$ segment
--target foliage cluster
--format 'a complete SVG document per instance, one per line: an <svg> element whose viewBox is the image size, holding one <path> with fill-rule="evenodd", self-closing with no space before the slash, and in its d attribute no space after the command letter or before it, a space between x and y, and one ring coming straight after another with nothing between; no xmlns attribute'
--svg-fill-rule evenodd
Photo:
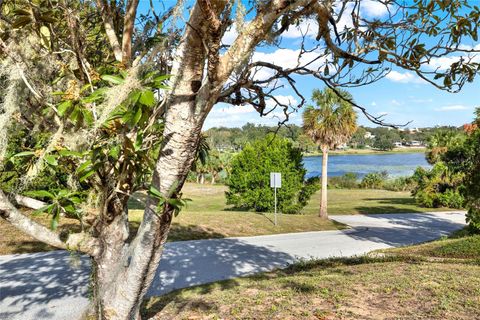
<svg viewBox="0 0 480 320"><path fill-rule="evenodd" d="M442 155L442 159L451 171L457 174L464 176L463 182L463 186L460 191L465 200L465 206L468 210L467 217L467 221L473 230L480 232L480 107L475 110L476 117L472 125L466 127L466 136L462 143L457 143L452 146Z"/></svg>
<svg viewBox="0 0 480 320"><path fill-rule="evenodd" d="M423 206L430 207L441 207L462 208L464 204L464 198L461 193L462 184L464 175L461 173L454 173L442 162L437 162L431 170L426 169L419 167L415 172L412 178L417 184L412 193L417 203Z"/></svg>
<svg viewBox="0 0 480 320"><path fill-rule="evenodd" d="M282 173L282 186L277 190L278 210L283 213L298 213L307 203L310 197L319 187L318 179L312 179L305 181L306 170L303 166L301 152L285 139L268 134L265 138L247 144L242 151L231 160L230 173L227 183L229 189L226 193L227 203L237 208L266 212L274 210L274 191L270 186L270 172L278 172Z"/></svg>
<svg viewBox="0 0 480 320"><path fill-rule="evenodd" d="M357 188L359 187L358 182L358 176L356 173L348 172L341 176L337 176L331 177L328 179L328 183L329 187L336 188L343 188L348 189Z"/></svg>
<svg viewBox="0 0 480 320"><path fill-rule="evenodd" d="M379 189L383 186L384 182L388 177L388 173L385 171L381 171L383 172L374 172L366 174L362 180L360 184L361 189L362 188L369 189Z"/></svg>
<svg viewBox="0 0 480 320"><path fill-rule="evenodd" d="M411 191L415 186L415 181L410 177L401 177L389 178L388 174L385 172L374 172L366 174L360 181L357 173L347 173L341 176L333 177L329 178L329 187L336 188L352 189L356 188L367 189L380 189L392 191Z"/></svg>

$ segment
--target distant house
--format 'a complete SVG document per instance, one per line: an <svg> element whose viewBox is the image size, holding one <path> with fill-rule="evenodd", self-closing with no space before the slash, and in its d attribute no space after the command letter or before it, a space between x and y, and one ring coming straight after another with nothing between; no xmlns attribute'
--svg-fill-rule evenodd
<svg viewBox="0 0 480 320"><path fill-rule="evenodd" d="M372 133L368 131L364 134L364 138L367 139L375 139L375 135L372 135Z"/></svg>
<svg viewBox="0 0 480 320"><path fill-rule="evenodd" d="M419 141L413 140L409 142L408 142L407 146L408 144L408 146L417 147L423 146L423 143Z"/></svg>
<svg viewBox="0 0 480 320"><path fill-rule="evenodd" d="M402 142L395 142L393 143L394 147L402 147Z"/></svg>

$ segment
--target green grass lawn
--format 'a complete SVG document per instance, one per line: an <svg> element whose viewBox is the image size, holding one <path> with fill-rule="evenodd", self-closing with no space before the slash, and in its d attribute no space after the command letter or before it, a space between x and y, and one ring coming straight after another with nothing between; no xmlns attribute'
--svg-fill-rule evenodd
<svg viewBox="0 0 480 320"><path fill-rule="evenodd" d="M224 185L203 185L188 183L184 186L184 196L193 200L178 216L174 218L169 240L182 240L270 234L338 229L344 227L340 224L320 219L317 216L319 210L320 192L315 194L300 215L284 214L278 214L278 225L274 226L272 213L260 213L244 211L236 211L226 205L224 193L227 189ZM439 210L446 210L445 208L435 209L418 207L408 192L395 192L383 190L348 189L329 189L329 214L393 213L408 212L421 212ZM131 210L131 218L138 224L144 211ZM142 207L139 203L132 203L131 208Z"/></svg>
<svg viewBox="0 0 480 320"><path fill-rule="evenodd" d="M364 257L345 259L335 259L315 261L296 265L286 269L245 278L229 280L176 291L165 296L152 298L145 302L143 313L155 319L440 319L479 319L480 311L480 258L479 245L480 235L461 239L443 240L416 246L384 251L386 257ZM460 257L452 248L462 248Z"/></svg>
<svg viewBox="0 0 480 320"><path fill-rule="evenodd" d="M215 238L297 232L341 229L346 227L333 221L318 219L317 214L319 209L320 193L316 193L301 213L296 215L278 215L278 225L274 226L272 213L261 213L242 211L236 211L226 205L224 193L227 187L220 185L203 185L187 183L183 190L185 197L193 200L173 221L172 227L169 237L169 241ZM348 189L329 189L329 214L393 213L406 212L418 212L438 210L445 210L445 208L433 209L418 207L410 196L408 192L395 192L382 190ZM31 238L18 231L3 220L0 220L0 254L22 253L51 250L52 248ZM133 201L130 204L130 222L133 229L138 228L143 212L141 203ZM78 222L71 219L61 219L60 229ZM45 216L36 218L40 222L48 225L49 219ZM140 198L145 197L139 194Z"/></svg>

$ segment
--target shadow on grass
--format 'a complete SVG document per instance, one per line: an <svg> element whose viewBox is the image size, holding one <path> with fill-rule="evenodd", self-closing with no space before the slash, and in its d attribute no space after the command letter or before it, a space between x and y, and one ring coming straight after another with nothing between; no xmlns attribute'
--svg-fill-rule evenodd
<svg viewBox="0 0 480 320"><path fill-rule="evenodd" d="M380 206L376 205L374 206L363 206L355 207L356 210L361 214L385 214L406 213L421 213L424 211L416 210L418 209L395 207L397 206L390 205L392 206L386 205L382 205Z"/></svg>
<svg viewBox="0 0 480 320"><path fill-rule="evenodd" d="M302 272L306 272L318 269L330 269L334 273L341 273L345 275L352 275L352 271L338 269L343 266L357 265L369 263L401 261L408 261L403 257L372 258L364 256L349 258L336 258L317 260L312 260L296 263L284 269L280 269L270 272L257 274L246 277L247 282L252 281L253 283L264 280L285 279L284 287L287 287L300 294L307 294L320 290L317 286L299 281L291 277ZM223 305L222 301L214 302L204 300L200 298L194 298L188 293L193 292L196 294L206 295L211 293L215 290L219 291L229 290L241 285L238 279L230 279L183 289L176 290L165 295L153 297L145 301L142 310L142 316L148 319L155 316L170 304L174 304L179 313L185 309L193 310L208 314L212 312L218 312ZM239 296L243 293L239 292Z"/></svg>
<svg viewBox="0 0 480 320"><path fill-rule="evenodd" d="M227 235L216 232L215 230L207 227L203 227L192 224L186 225L182 225L173 221L167 240L168 242L179 241L195 240L210 239L218 239L227 237ZM133 239L141 223L137 221L130 221L130 240L134 240Z"/></svg>
<svg viewBox="0 0 480 320"><path fill-rule="evenodd" d="M7 254L18 254L31 253L49 251L54 250L58 250L44 243L37 241L9 241L11 242L6 242L5 245L9 248L14 248Z"/></svg>
<svg viewBox="0 0 480 320"><path fill-rule="evenodd" d="M361 206L354 208L361 214L375 214L380 213L384 214L395 213L419 213L424 212L417 209L410 208L398 207L398 205L416 207L417 205L413 198L403 197L397 198L366 198L365 201L375 201L376 203L371 206Z"/></svg>

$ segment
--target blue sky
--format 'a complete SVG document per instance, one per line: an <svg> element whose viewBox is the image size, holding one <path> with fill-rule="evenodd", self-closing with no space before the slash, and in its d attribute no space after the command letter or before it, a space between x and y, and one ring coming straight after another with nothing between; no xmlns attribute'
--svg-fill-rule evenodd
<svg viewBox="0 0 480 320"><path fill-rule="evenodd" d="M387 77L373 84L363 87L348 89L357 103L367 108L370 113L374 115L385 114L385 122L400 124L412 121L409 127L422 127L440 125L451 125L458 126L472 121L475 107L480 106L479 91L480 80L465 85L460 93L449 93L435 88L412 73L399 69L394 69ZM301 37L300 29L307 33L313 43L316 30L315 22L306 21L297 28L290 28L287 33L282 37L281 48L264 46L257 49L253 59L273 62L282 66L293 66L295 62L295 52L298 48ZM271 116L263 118L249 106L232 106L224 104L217 104L207 118L203 128L207 129L215 126L240 127L248 122L260 124L275 125L279 119ZM297 85L303 95L309 100L313 89L317 88L322 89L324 84L312 77L297 77ZM373 1L365 0L361 2L364 16L381 18L386 12L384 7ZM294 104L298 101L290 88L277 91L277 99ZM445 58L432 61L432 66L446 68L452 62L452 58ZM223 40L227 44L235 38L236 32L233 28L228 31ZM301 124L301 111L291 116L290 123ZM359 124L369 126L376 126L359 114ZM141 1L141 11L146 10L148 1ZM475 43L463 43L466 45L480 49L480 45ZM342 24L348 24L350 21L340 21L338 28L342 29Z"/></svg>

